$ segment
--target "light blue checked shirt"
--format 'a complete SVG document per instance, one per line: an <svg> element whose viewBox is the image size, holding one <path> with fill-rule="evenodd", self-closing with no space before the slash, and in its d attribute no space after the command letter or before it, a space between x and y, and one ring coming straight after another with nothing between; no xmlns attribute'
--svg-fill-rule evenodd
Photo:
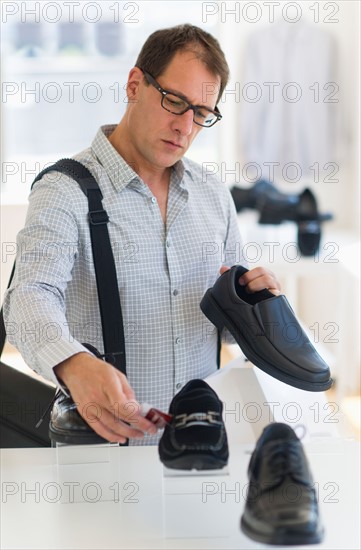
<svg viewBox="0 0 361 550"><path fill-rule="evenodd" d="M228 188L214 176L203 173L201 166L187 159L178 162L173 168L170 183L166 223L162 219L156 199L148 187L116 151L107 138L116 126L108 125L99 129L91 147L74 157L86 165L97 179L103 195L103 204L110 218L108 226L116 264L125 333L127 376L139 402L147 402L166 411L172 398L189 379L206 377L217 369L217 331L200 310L199 303L206 290L213 285L219 274L220 267L242 262L242 250L234 204ZM9 340L17 347L30 367L44 377L57 382L52 367L76 353L87 350L79 342L90 343L103 353L101 325L88 222L88 202L77 183L66 176L52 172L35 184L30 196L26 225L18 235L17 269L12 286L6 294L4 310Z"/></svg>

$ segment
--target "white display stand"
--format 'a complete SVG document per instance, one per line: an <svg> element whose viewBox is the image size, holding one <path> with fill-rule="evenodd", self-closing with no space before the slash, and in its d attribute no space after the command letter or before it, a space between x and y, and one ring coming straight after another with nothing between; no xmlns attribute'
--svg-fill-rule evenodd
<svg viewBox="0 0 361 550"><path fill-rule="evenodd" d="M224 404L224 417L229 438L232 444L245 443L255 443L265 426L272 422L283 422L295 428L298 434L304 441L328 438L340 438L340 425L343 429L343 416L339 404L328 400L325 392L308 392L290 386L277 380L255 367L243 357L239 357L206 379L216 392Z"/></svg>
<svg viewBox="0 0 361 550"><path fill-rule="evenodd" d="M244 506L248 480L247 469L254 444L263 428L271 420L288 421L291 425L303 424L306 429L304 445L312 470L326 533L324 542L316 546L321 549L360 549L360 543L360 447L359 443L339 435L339 425L323 421L316 422L315 411L322 411L327 402L325 395L297 390L275 380L253 367L244 367L244 359L240 358L208 379L225 404L225 418L230 450L228 469L223 475L197 475L166 477L155 446L106 447L89 448L83 463L77 463L76 448L72 448L72 459L66 464L56 464L56 449L10 449L1 451L1 550L20 549L201 549L253 549L266 547L247 538L240 530L239 523ZM299 413L302 409L302 418L293 423L294 416ZM85 452L81 447L78 458Z"/></svg>

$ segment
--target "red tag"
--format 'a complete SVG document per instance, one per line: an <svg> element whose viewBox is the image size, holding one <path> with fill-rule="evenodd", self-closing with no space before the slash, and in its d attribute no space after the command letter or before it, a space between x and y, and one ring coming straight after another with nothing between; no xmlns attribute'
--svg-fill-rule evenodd
<svg viewBox="0 0 361 550"><path fill-rule="evenodd" d="M159 429L161 429L171 422L173 416L167 413L165 413L151 406L144 402L141 406L141 413L144 417L150 421Z"/></svg>

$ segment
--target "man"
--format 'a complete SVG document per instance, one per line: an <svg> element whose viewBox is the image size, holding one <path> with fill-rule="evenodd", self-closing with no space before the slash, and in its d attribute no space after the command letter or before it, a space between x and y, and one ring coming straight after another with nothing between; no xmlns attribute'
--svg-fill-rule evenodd
<svg viewBox="0 0 361 550"><path fill-rule="evenodd" d="M108 226L115 257L126 339L127 378L113 367L91 354L80 342L88 342L102 351L100 320L92 259L88 254L90 239L87 218L88 202L77 184L65 177L46 176L35 185L31 195L26 225L17 238L21 253L14 282L6 297L5 308L6 321L25 326L27 331L18 331L11 339L34 370L67 386L82 416L88 402L98 403L98 420L91 426L99 435L110 441L124 442L126 438L152 444L156 439L154 426L139 415L139 403L147 402L166 411L174 394L190 379L206 377L216 370L217 334L198 307L202 296L226 267L242 261L235 209L228 189L213 177L204 178L200 166L183 158L199 131L206 131L221 118L217 106L228 79L228 67L218 43L211 35L190 24L154 32L145 43L129 75L127 85L128 107L119 125L101 127L90 148L74 157L85 164L96 177L103 194L103 204L110 218ZM273 274L261 268L248 271L242 282L250 293L265 288L279 292L279 285ZM205 253L210 243L215 253ZM135 412L129 421L129 407Z"/></svg>

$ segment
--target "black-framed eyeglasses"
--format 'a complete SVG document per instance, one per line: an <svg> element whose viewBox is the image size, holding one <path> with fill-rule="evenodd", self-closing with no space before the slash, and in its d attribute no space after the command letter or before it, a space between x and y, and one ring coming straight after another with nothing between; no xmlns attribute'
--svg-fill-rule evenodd
<svg viewBox="0 0 361 550"><path fill-rule="evenodd" d="M181 115L185 113L189 110L193 110L193 120L195 124L208 128L212 126L223 117L216 106L214 110L212 110L204 106L190 104L186 99L166 90L161 87L151 74L141 69L148 83L150 84L161 93L161 106L170 113L177 115Z"/></svg>

